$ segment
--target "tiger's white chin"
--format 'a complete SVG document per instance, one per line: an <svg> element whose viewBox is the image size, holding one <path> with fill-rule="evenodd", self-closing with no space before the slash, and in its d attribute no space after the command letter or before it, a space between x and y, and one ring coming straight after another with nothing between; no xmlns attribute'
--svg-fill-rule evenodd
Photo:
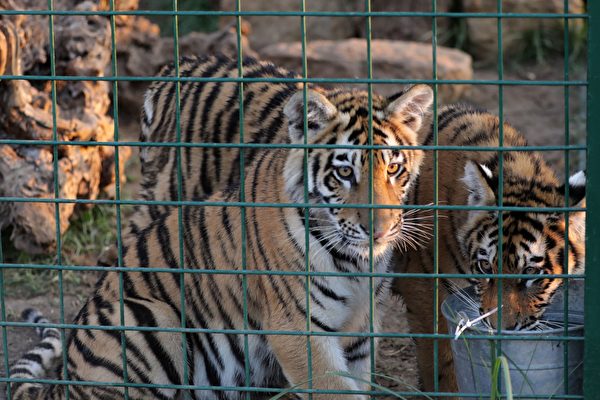
<svg viewBox="0 0 600 400"><path fill-rule="evenodd" d="M375 258L379 258L383 256L392 249L396 238L394 235L394 237L386 238L378 240L373 241L372 246L372 254L371 251L371 240L357 241L347 241L349 242L345 249L347 251L353 252L358 256L364 259L368 259L371 257Z"/></svg>

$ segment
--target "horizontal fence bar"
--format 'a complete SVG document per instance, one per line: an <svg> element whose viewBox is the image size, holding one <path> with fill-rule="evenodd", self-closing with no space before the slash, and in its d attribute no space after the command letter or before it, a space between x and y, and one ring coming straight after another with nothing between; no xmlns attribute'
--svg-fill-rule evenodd
<svg viewBox="0 0 600 400"><path fill-rule="evenodd" d="M266 335L285 336L310 336L333 337L362 337L397 338L455 339L453 334L430 333L432 334L420 333L374 332L349 332L293 330L289 331L284 330L220 329L200 328L166 327L103 325L85 325L61 323L37 323L9 321L0 321L0 327L34 328L38 327L64 329L116 331L160 332L167 333L206 333L230 335L253 335L262 336ZM492 335L476 334L462 334L460 339L479 340L489 340L496 339L507 340L544 341L584 341L584 336L573 336L541 335L539 331L505 331L506 333L496 333ZM522 332L520 333L507 334L507 332Z"/></svg>
<svg viewBox="0 0 600 400"><path fill-rule="evenodd" d="M0 139L0 145L49 146L53 145L66 146L101 146L124 147L153 147L176 148L244 148L267 149L352 149L395 150L410 149L452 151L471 151L506 152L517 151L521 152L542 151L583 151L587 149L586 145L554 145L501 147L485 146L464 146L442 145L374 145L332 144L270 143L192 143L182 142L178 143L168 142L148 142L126 141L117 142L113 141L100 142L94 141L68 141L8 139Z"/></svg>
<svg viewBox="0 0 600 400"><path fill-rule="evenodd" d="M587 86L588 82L584 80L563 81L559 80L542 80L538 81L526 80L485 80L427 79L399 79L385 78L381 79L357 78L280 78L276 77L252 78L239 77L215 78L160 76L83 76L58 75L0 75L0 80L23 80L46 81L103 81L112 82L116 81L169 82L209 82L252 83L319 83L342 84L436 84L440 85L447 84L477 85L530 86Z"/></svg>
<svg viewBox="0 0 600 400"><path fill-rule="evenodd" d="M243 17L247 16L310 17L436 17L459 18L509 18L572 19L588 19L589 15L585 13L510 13L488 12L479 13L459 12L437 12L415 11L388 11L384 12L364 11L213 11L209 10L201 11L197 10L189 11L148 10L94 11L72 10L0 10L0 15L36 15L47 16L51 15L72 16L117 16L121 15L138 16L236 16Z"/></svg>
<svg viewBox="0 0 600 400"><path fill-rule="evenodd" d="M361 204L335 204L287 203L266 203L230 201L181 201L127 200L96 199L36 198L10 197L0 197L0 202L33 203L72 204L120 205L171 206L199 206L222 207L245 207L268 208L333 208L370 209L410 209L433 210L478 211L536 212L546 213L585 212L587 208L577 207L532 207L510 206L477 206L455 205L411 205L407 204L395 205Z"/></svg>
<svg viewBox="0 0 600 400"><path fill-rule="evenodd" d="M158 273L172 273L218 275L253 275L300 276L340 277L389 278L398 278L402 279L417 278L445 278L449 279L486 278L497 278L540 279L539 275L523 274L512 274L504 273L500 274L438 273L433 273L375 272L338 272L330 271L326 272L314 271L255 270L216 269L214 266L210 269L188 268L152 267L122 267L66 265L58 265L15 263L1 262L0 269L36 269L80 271L125 272ZM545 274L543 278L585 279L585 274Z"/></svg>
<svg viewBox="0 0 600 400"><path fill-rule="evenodd" d="M110 386L140 388L171 389L190 390L237 391L248 391L258 393L282 392L289 393L309 393L332 394L363 394L375 396L390 395L390 391L362 391L358 390L354 391L345 390L289 388L291 389L257 387L249 386L202 386L175 384L152 384L124 382L77 381L71 380L45 379L9 378L0 378L0 382L32 383L62 385L99 386ZM483 394L444 392L401 392L393 391L393 393L401 398L408 395L412 396L427 397L439 397L456 396L474 398L480 398L489 395ZM534 395L513 395L513 398L542 399L552 398L553 394L538 394ZM561 395L560 399L583 399L583 396L577 395ZM320 379L317 376L315 380Z"/></svg>

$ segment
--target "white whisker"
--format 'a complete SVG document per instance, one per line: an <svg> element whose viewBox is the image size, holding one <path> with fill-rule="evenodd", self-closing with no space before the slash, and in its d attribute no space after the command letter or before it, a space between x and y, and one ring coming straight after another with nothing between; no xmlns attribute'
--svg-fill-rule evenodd
<svg viewBox="0 0 600 400"><path fill-rule="evenodd" d="M479 312L480 304L478 299L473 298L466 293L454 282L450 280L447 280L448 284L454 289L454 293L457 297L463 304L476 311Z"/></svg>

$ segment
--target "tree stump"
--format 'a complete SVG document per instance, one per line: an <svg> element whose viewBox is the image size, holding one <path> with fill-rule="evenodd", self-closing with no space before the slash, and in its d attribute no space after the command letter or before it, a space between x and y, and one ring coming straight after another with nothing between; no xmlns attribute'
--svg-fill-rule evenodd
<svg viewBox="0 0 600 400"><path fill-rule="evenodd" d="M54 52L57 76L112 76L110 17L96 15L54 16ZM100 81L56 81L56 136L59 141L112 141L114 137L114 121L110 114L112 110L112 83ZM0 139L37 140L53 140L52 81L0 79ZM57 151L58 198L67 199L96 199L102 192L109 197L114 196L115 176L114 162L115 152L111 146L87 146L59 145ZM48 16L20 16L0 16L0 75L50 75L49 26ZM0 197L34 198L53 199L55 195L54 146L33 144L24 145L4 144L0 143ZM123 15L115 17L117 49L117 76L154 76L163 65L173 61L173 38L160 36L159 27L142 16ZM45 253L53 250L56 244L56 207L54 203L0 202L0 229L10 228L10 238L17 249L33 254ZM235 27L231 25L212 33L191 33L180 38L180 55L200 55L219 51L234 56L237 52L237 37ZM129 129L128 135L139 133L138 117L145 89L151 82L118 81L120 123ZM55 0L55 9L86 11L109 10L109 0ZM0 9L44 9L45 3L38 0L0 0ZM59 207L61 234L68 228L70 218L76 208L73 203L61 203ZM117 10L137 10L139 0L116 0ZM119 147L120 179L124 180L124 163L131 153L128 147ZM249 47L246 36L250 28L244 23L242 43L245 55L256 55Z"/></svg>
<svg viewBox="0 0 600 400"><path fill-rule="evenodd" d="M53 116L53 86L51 81L0 79L0 140L12 139L37 141L54 139L71 142L86 141L104 142L114 140L114 122L109 114L111 106L110 83L100 81L56 81L55 122ZM95 199L103 192L111 192L116 180L114 168L115 147L94 146L58 145L56 151L58 159L54 161L54 145L26 144L0 144L0 197L54 199L56 188L60 199ZM54 52L56 75L102 77L111 64L111 35L109 17L88 15L54 16ZM0 75L50 75L49 32L48 16L0 16ZM0 229L10 228L10 238L16 248L32 255L52 251L56 244L56 207L54 203L0 202ZM89 11L99 10L95 1L59 0L56 5L58 9ZM22 0L0 0L0 9L37 9L42 4L38 1ZM76 208L74 203L61 203L59 207L59 225L61 234L69 227L69 219ZM119 151L120 163L124 164L130 153L129 149L121 147ZM119 179L124 179L123 167ZM55 189L55 171L58 181Z"/></svg>

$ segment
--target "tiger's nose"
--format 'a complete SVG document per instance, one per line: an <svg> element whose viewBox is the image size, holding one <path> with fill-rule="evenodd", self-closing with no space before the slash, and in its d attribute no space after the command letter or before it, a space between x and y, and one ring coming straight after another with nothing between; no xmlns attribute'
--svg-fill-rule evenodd
<svg viewBox="0 0 600 400"><path fill-rule="evenodd" d="M376 241L380 240L388 236L390 232L390 230L389 228L385 228L382 230L378 230L373 232L373 239Z"/></svg>

